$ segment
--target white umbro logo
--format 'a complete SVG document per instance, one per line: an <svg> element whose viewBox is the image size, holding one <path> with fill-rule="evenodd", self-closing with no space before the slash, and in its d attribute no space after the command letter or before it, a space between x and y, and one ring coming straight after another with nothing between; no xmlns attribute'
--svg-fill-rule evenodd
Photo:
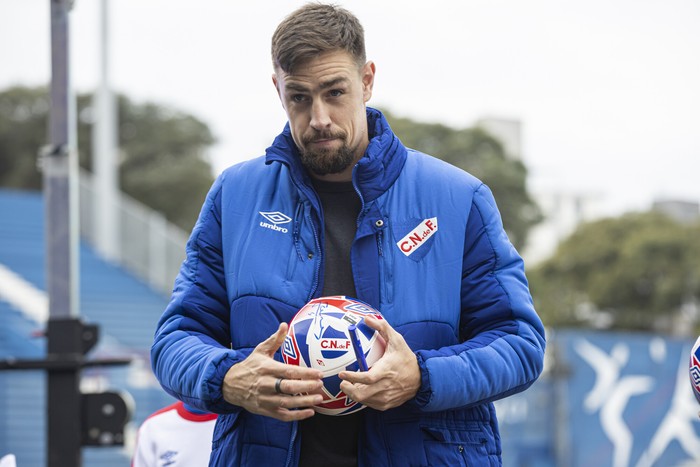
<svg viewBox="0 0 700 467"><path fill-rule="evenodd" d="M292 221L290 217L278 211L274 212L262 212L262 211L258 213L263 216L268 222L261 221L259 225L262 227L277 231L284 233L288 233L288 229L279 225L288 223Z"/></svg>

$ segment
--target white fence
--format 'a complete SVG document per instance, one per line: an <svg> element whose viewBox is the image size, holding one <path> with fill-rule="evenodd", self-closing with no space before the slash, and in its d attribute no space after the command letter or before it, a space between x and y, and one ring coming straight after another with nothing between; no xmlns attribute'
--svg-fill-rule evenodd
<svg viewBox="0 0 700 467"><path fill-rule="evenodd" d="M125 194L119 193L115 202L118 215L117 222L119 233L116 239L116 256L113 261L136 275L155 289L167 295L171 293L174 281L185 255L185 247L188 235L185 231L170 222L160 213L149 208ZM96 238L97 232L94 208L96 192L92 175L81 170L80 179L80 236L93 245L97 245Z"/></svg>

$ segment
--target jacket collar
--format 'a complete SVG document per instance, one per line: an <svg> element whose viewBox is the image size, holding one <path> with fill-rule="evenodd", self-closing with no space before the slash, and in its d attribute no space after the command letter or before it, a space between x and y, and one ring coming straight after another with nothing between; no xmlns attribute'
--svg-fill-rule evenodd
<svg viewBox="0 0 700 467"><path fill-rule="evenodd" d="M383 114L379 110L367 107L368 128L370 135L370 142L364 155L358 162L353 171L353 182L362 196L364 203L371 202L387 190L394 182L400 173L407 157L406 149L391 129ZM281 134L276 137L273 143L266 151L266 163L281 162L288 166L294 179L310 187L309 175L300 162L298 150L292 138L288 122Z"/></svg>

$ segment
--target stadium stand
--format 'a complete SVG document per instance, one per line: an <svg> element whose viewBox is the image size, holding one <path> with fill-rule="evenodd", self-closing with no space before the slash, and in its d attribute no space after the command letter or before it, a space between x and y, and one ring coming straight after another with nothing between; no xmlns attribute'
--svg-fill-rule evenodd
<svg viewBox="0 0 700 467"><path fill-rule="evenodd" d="M156 322L167 302L167 297L120 267L103 261L87 243L80 243L79 315L85 322L99 325L101 337L97 346L88 357L132 357L133 363L125 367L91 368L83 371L81 385L83 392L111 390L128 392L134 400L134 410L126 447L83 448L83 465L104 467L129 465L134 432L143 420L152 412L172 402L172 398L164 393L151 373L148 354ZM45 357L46 343L42 335L47 315L45 285L44 205L41 193L0 189L0 274L0 329L0 359L36 359ZM41 466L46 464L46 383L43 371L0 371L0 456L11 453L15 455L19 466Z"/></svg>

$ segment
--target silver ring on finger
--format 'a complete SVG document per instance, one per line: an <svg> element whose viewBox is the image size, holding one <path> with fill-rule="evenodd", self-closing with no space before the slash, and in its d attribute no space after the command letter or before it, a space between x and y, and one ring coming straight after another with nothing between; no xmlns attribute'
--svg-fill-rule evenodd
<svg viewBox="0 0 700 467"><path fill-rule="evenodd" d="M284 379L282 378L278 378L275 383L275 392L278 394L287 394L283 392L281 388L281 384Z"/></svg>

